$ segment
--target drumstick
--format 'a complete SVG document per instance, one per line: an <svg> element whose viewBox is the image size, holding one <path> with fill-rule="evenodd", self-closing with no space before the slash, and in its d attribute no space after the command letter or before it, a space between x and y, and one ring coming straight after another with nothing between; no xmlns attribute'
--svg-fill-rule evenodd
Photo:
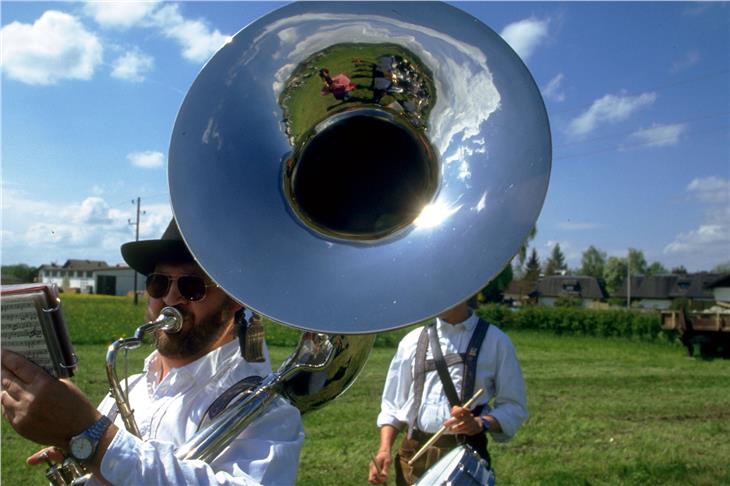
<svg viewBox="0 0 730 486"><path fill-rule="evenodd" d="M375 457L371 452L371 459L374 466L379 476L384 476L385 474L383 471L382 473L376 461Z"/></svg>
<svg viewBox="0 0 730 486"><path fill-rule="evenodd" d="M429 447L433 445L444 432L446 432L446 426L442 426L417 452L408 462L408 465L412 465L427 449ZM481 387L462 407L468 410L476 399L485 391Z"/></svg>

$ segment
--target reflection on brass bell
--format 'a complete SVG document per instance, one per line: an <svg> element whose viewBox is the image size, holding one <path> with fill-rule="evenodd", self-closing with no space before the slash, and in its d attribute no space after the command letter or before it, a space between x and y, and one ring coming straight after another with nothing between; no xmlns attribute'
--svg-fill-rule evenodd
<svg viewBox="0 0 730 486"><path fill-rule="evenodd" d="M254 313L247 322L242 312L238 328L239 336L239 341L243 358L249 362L262 362L266 360L263 353L263 344L265 335L261 315Z"/></svg>

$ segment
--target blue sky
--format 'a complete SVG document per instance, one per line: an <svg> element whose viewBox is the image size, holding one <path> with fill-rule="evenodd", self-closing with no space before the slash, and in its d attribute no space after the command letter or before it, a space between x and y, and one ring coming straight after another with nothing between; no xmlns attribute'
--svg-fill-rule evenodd
<svg viewBox="0 0 730 486"><path fill-rule="evenodd" d="M544 260L558 242L571 267L579 267L582 252L591 244L612 256L625 256L629 247L642 250L649 262L658 261L668 268L683 265L690 271L709 270L730 260L730 5L725 2L597 2L455 3L502 35L524 60L544 95L553 135L553 167L547 196L532 244ZM184 95L205 62L228 37L280 4L243 2L115 3L11 2L2 2L2 263L39 265L74 258L99 259L111 264L122 263L119 245L134 238L135 199L142 198L140 238L157 238L171 217L165 163L173 124Z"/></svg>

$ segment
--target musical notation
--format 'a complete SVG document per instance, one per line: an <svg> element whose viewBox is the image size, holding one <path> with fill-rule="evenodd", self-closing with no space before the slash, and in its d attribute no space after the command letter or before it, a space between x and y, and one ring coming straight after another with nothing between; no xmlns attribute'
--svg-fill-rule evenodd
<svg viewBox="0 0 730 486"><path fill-rule="evenodd" d="M0 311L2 315L2 348L17 352L44 368L51 374L55 374L54 360L49 350L49 346L43 329L44 321L50 318L42 312L46 301L45 296L40 292L17 295L8 295L3 297L0 303Z"/></svg>

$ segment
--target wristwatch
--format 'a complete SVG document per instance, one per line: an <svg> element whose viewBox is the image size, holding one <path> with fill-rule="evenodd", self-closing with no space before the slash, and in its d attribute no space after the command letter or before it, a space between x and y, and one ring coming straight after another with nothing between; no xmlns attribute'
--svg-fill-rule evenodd
<svg viewBox="0 0 730 486"><path fill-rule="evenodd" d="M482 433L484 433L488 432L491 426L491 422L489 422L485 417L487 416L480 416L480 421L482 425Z"/></svg>
<svg viewBox="0 0 730 486"><path fill-rule="evenodd" d="M93 457L99 442L105 431L111 425L111 421L103 414L94 424L79 434L71 438L69 445L69 451L71 456L75 459L82 462L86 461Z"/></svg>

